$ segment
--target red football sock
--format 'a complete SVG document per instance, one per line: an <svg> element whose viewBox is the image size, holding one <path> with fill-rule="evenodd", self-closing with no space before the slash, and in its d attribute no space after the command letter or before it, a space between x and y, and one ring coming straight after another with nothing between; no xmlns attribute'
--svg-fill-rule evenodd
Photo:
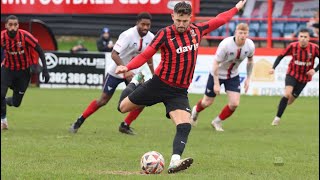
<svg viewBox="0 0 320 180"><path fill-rule="evenodd" d="M203 99L200 99L197 104L196 107L196 111L199 112L200 112L205 109L201 104L202 100Z"/></svg>
<svg viewBox="0 0 320 180"><path fill-rule="evenodd" d="M234 111L233 112L227 104L223 109L219 115L219 118L222 120L224 120L232 115Z"/></svg>
<svg viewBox="0 0 320 180"><path fill-rule="evenodd" d="M129 127L131 123L138 117L141 112L142 112L143 108L139 108L137 109L136 109L130 112L129 113L125 119L124 121Z"/></svg>
<svg viewBox="0 0 320 180"><path fill-rule="evenodd" d="M98 106L96 100L93 100L85 110L82 115L85 119L86 118L90 116L92 114L97 110L100 108Z"/></svg>

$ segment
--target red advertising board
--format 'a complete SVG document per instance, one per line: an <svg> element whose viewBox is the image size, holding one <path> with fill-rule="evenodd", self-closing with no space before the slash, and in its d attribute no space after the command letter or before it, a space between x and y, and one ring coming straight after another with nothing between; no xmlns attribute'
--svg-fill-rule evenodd
<svg viewBox="0 0 320 180"><path fill-rule="evenodd" d="M176 0L1 0L1 14L135 14L146 11L152 14L165 14L172 13L172 9L173 5L179 1ZM189 0L189 2L195 4L195 9L196 14L199 10L199 0Z"/></svg>

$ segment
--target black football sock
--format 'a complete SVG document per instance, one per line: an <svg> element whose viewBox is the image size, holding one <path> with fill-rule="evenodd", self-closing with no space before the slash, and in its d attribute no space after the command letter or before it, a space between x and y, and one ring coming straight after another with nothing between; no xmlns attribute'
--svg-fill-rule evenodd
<svg viewBox="0 0 320 180"><path fill-rule="evenodd" d="M75 128L80 128L80 127L83 123L85 120L86 119L82 116L80 116L77 120L75 124Z"/></svg>
<svg viewBox="0 0 320 180"><path fill-rule="evenodd" d="M278 106L277 117L281 118L281 117L285 110L287 106L288 102L288 98L284 97L283 96L281 100L280 101L280 102Z"/></svg>
<svg viewBox="0 0 320 180"><path fill-rule="evenodd" d="M1 119L7 118L6 117L6 103L4 99L1 101Z"/></svg>
<svg viewBox="0 0 320 180"><path fill-rule="evenodd" d="M136 85L133 83L129 83L123 91L122 91L118 105L118 111L122 112L120 110L120 104L123 100L124 99L136 89Z"/></svg>
<svg viewBox="0 0 320 180"><path fill-rule="evenodd" d="M13 105L12 101L12 97L9 97L4 100L6 100L6 104L9 106L12 106Z"/></svg>
<svg viewBox="0 0 320 180"><path fill-rule="evenodd" d="M191 130L191 124L189 123L184 123L176 126L176 134L173 143L173 154L177 154L181 156L185 148L187 142L188 136Z"/></svg>

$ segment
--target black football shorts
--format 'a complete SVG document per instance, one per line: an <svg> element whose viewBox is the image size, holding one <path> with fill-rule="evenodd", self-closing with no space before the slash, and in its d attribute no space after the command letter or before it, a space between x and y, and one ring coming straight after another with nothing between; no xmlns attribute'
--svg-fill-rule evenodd
<svg viewBox="0 0 320 180"><path fill-rule="evenodd" d="M161 102L165 105L166 109L166 117L170 119L169 112L170 112L178 109L187 111L187 112L191 113L191 111L188 98L188 92L186 88L180 88L171 86L160 80L161 79L157 76L155 74L152 78L139 86L128 96L129 100L135 104L139 105L150 106Z"/></svg>
<svg viewBox="0 0 320 180"><path fill-rule="evenodd" d="M285 86L292 86L293 88L292 95L296 98L298 97L306 85L306 83L302 83L297 81L298 80L293 77L289 75L286 75L285 80Z"/></svg>

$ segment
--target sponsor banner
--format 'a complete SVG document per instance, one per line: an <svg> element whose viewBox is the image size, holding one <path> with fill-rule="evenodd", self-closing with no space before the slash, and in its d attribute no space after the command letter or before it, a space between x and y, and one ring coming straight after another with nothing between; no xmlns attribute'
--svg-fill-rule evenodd
<svg viewBox="0 0 320 180"><path fill-rule="evenodd" d="M41 87L64 88L68 87L77 88L102 88L104 76L105 76L107 67L112 63L111 53L107 53L103 54L95 53L90 54L88 53L75 54L55 52L46 52L46 58L51 78L49 84L44 84L40 74ZM291 57L287 56L283 58L272 76L268 73L274 62L277 56L254 56L254 66L251 80L247 95L270 96L282 96L284 92L286 73ZM189 93L203 94L205 91L209 72L212 68L213 55L198 55L197 62L192 82L188 90ZM300 96L319 96L319 72L317 72L303 90ZM238 67L241 85L241 94L244 94L244 81L246 78L246 64L247 60L245 59ZM145 63L141 68L141 72L145 75L145 80L151 79L152 75L148 67ZM154 67L156 68L160 64L161 54L158 53L153 56ZM121 90L125 88L125 83L120 83L117 89ZM221 93L226 93L223 84L221 87ZM315 64L319 64L319 60L317 57Z"/></svg>
<svg viewBox="0 0 320 180"><path fill-rule="evenodd" d="M272 66L277 56L254 56L254 66L250 84L247 95L270 96L283 96L284 92L285 84L285 79L286 73L291 57L287 56L283 58L277 67L273 76L268 73ZM193 78L192 82L188 90L189 93L202 94L205 92L209 71L211 71L214 57L213 55L198 55L197 61ZM308 83L300 95L301 96L319 96L319 71L313 77L312 81ZM238 68L241 85L241 94L245 94L244 89L244 82L246 78L246 66L247 60L245 59ZM147 65L146 64L142 66L142 72L145 76L146 80L151 78L152 76ZM156 68L160 62L161 57L162 56L158 53L153 56L154 67ZM226 93L223 84L221 87L221 94ZM119 89L124 89L125 87L124 83L119 86ZM315 65L319 64L319 59L316 59Z"/></svg>
<svg viewBox="0 0 320 180"><path fill-rule="evenodd" d="M1 13L4 14L137 14L141 12L147 11L152 14L170 14L175 4L180 1L174 0L1 0ZM199 13L199 8L196 8L195 9L195 13ZM197 7L198 7L199 1L195 1Z"/></svg>
<svg viewBox="0 0 320 180"><path fill-rule="evenodd" d="M80 53L72 54L68 52L46 52L45 54L47 66L49 71L50 77L49 83L44 83L41 72L39 77L40 83L40 87L55 88L101 88L103 84L104 80L105 73L106 59L105 54L99 53Z"/></svg>
<svg viewBox="0 0 320 180"><path fill-rule="evenodd" d="M268 73L272 66L277 56L254 56L254 67L249 89L248 90L247 95L272 96L282 96L284 92L286 71L287 71L288 65L292 57L287 56L282 59L280 63L277 67L273 76ZM213 55L199 55L198 58L192 83L189 88L189 93L205 93L206 85L209 73L212 67ZM311 81L306 85L300 96L319 96L319 71L313 77ZM246 59L239 65L239 73L241 85L241 93L244 94L244 81L246 77ZM221 93L226 93L222 84ZM319 64L319 59L317 59L315 64Z"/></svg>

